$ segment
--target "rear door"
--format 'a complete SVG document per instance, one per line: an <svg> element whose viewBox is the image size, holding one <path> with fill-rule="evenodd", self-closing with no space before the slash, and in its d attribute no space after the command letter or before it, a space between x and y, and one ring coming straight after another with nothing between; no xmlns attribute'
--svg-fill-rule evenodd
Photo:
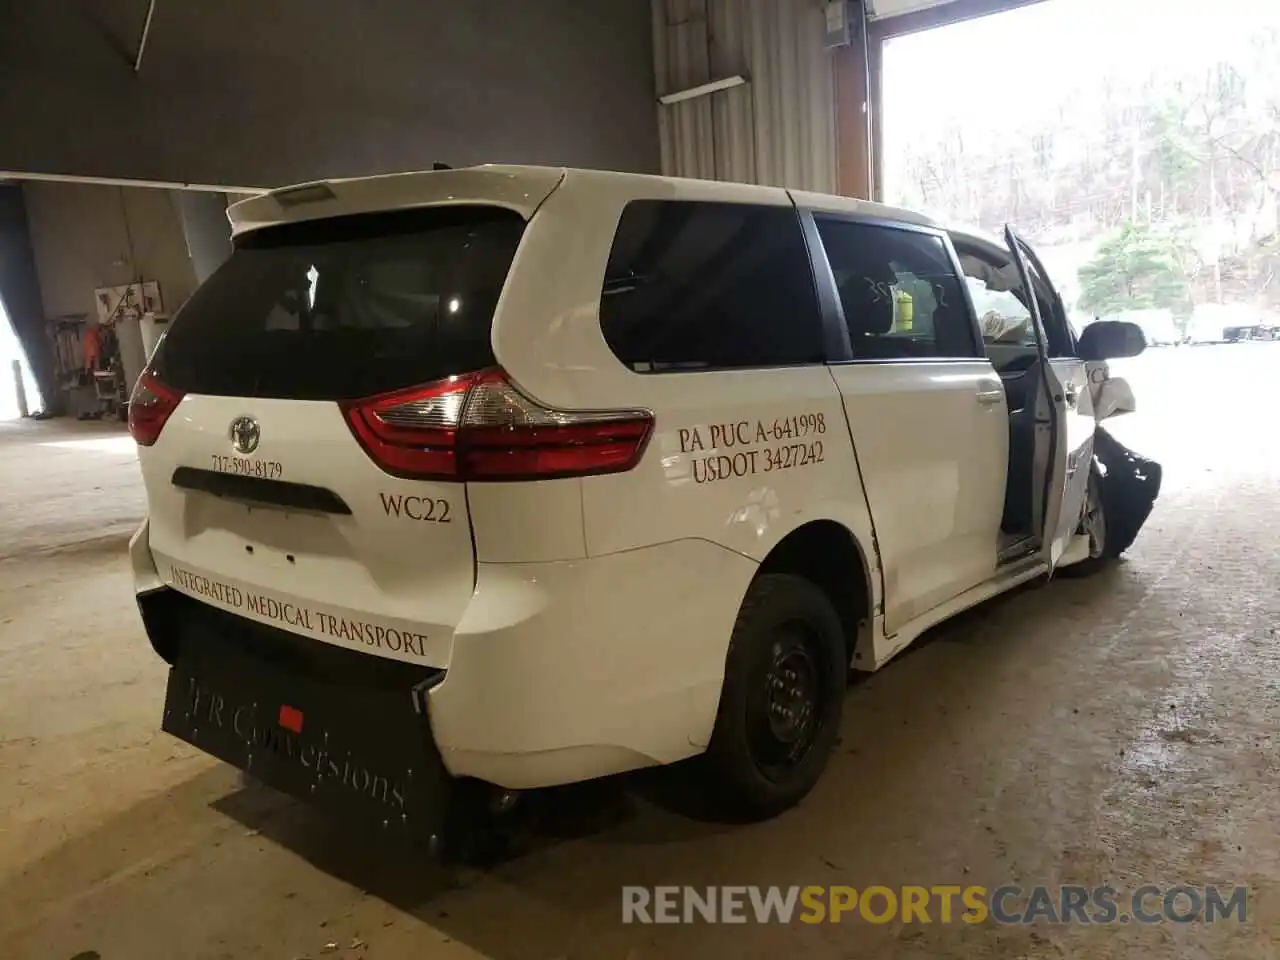
<svg viewBox="0 0 1280 960"><path fill-rule="evenodd" d="M874 525L883 568L885 629L888 633L995 575L1008 457L1008 428L1005 395L998 375L984 354L950 242L938 231L817 213L813 217L836 289L853 359L830 366L841 395Z"/></svg>
<svg viewBox="0 0 1280 960"><path fill-rule="evenodd" d="M1052 286L1038 256L1010 227L1006 227L1006 240L1017 264L1024 288L1032 292L1028 303L1043 334L1041 345L1045 366L1053 430L1052 452L1048 468L1042 553L1052 569L1056 566L1080 523L1092 462L1095 420L1086 364L1075 355L1075 339L1066 318L1061 299Z"/></svg>
<svg viewBox="0 0 1280 960"><path fill-rule="evenodd" d="M439 382L494 365L490 337L493 312L526 224L519 212L490 206L447 206L289 223L243 234L232 256L184 305L153 361L150 376L180 401L152 445L139 448L150 508L149 542L159 573L173 588L243 616L374 655L445 666L453 632L473 591L475 563L465 483L411 478L422 472L399 462L394 441L397 428L446 427L457 392L414 393L407 402L384 403L372 434L367 409L351 402Z"/></svg>

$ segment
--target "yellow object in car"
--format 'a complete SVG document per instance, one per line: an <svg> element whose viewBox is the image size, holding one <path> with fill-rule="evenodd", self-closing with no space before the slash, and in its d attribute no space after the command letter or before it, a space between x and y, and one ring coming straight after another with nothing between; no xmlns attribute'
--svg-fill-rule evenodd
<svg viewBox="0 0 1280 960"><path fill-rule="evenodd" d="M912 296L905 291L900 290L897 295L897 306L895 328L896 332L911 332L913 325L914 306Z"/></svg>

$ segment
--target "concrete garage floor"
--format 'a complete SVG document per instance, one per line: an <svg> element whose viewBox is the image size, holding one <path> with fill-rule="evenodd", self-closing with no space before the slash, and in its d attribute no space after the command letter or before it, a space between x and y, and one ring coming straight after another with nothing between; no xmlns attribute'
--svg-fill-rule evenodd
<svg viewBox="0 0 1280 960"><path fill-rule="evenodd" d="M131 597L124 547L143 502L128 440L97 425L0 425L0 943L0 956L67 959L85 950L116 958L462 958L947 957L1033 958L1090 957L1280 957L1280 847L1275 740L1280 711L1280 442L1273 384L1280 371L1280 343L1155 351L1127 365L1145 411L1116 424L1117 435L1166 462L1166 490L1129 560L1097 579L1027 589L968 614L848 694L841 752L805 805L772 823L736 829L693 822L611 785L581 792L529 853L496 867L447 875L402 855L371 849L274 794L240 788L235 772L158 733L164 671L143 637ZM1250 884L1248 923L1100 927L963 925L622 926L620 885L797 884L1109 884L1130 891L1144 883Z"/></svg>

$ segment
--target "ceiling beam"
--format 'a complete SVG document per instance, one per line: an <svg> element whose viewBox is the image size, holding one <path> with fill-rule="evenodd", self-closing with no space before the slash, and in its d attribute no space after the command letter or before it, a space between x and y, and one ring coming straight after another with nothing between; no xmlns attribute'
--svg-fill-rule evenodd
<svg viewBox="0 0 1280 960"><path fill-rule="evenodd" d="M250 195L267 192L270 187L250 187L121 178L114 178L44 173L37 172L0 170L0 184L9 181L35 181L134 188L147 188L220 193L230 193Z"/></svg>
<svg viewBox="0 0 1280 960"><path fill-rule="evenodd" d="M870 36L873 43L1027 6L1045 0L951 0L943 4L880 20L872 21L869 26Z"/></svg>
<svg viewBox="0 0 1280 960"><path fill-rule="evenodd" d="M156 3L156 0L149 0L148 6L143 25L139 42L136 56L133 67L135 74L139 73L149 34Z"/></svg>

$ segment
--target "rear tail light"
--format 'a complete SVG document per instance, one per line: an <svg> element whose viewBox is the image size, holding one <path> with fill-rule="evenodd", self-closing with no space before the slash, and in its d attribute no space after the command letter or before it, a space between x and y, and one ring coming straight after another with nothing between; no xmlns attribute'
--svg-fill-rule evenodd
<svg viewBox="0 0 1280 960"><path fill-rule="evenodd" d="M601 411L565 411L548 408L523 393L502 370L487 370L357 401L345 401L340 405L355 436L381 468L395 475L419 479L478 480L527 480L617 473L633 468L642 455L653 425L652 413L641 410Z"/></svg>
<svg viewBox="0 0 1280 960"><path fill-rule="evenodd" d="M129 402L128 411L128 423L130 432L136 443L143 446L149 446L155 443L169 417L183 399L183 393L166 385L148 368L143 371L136 383Z"/></svg>

